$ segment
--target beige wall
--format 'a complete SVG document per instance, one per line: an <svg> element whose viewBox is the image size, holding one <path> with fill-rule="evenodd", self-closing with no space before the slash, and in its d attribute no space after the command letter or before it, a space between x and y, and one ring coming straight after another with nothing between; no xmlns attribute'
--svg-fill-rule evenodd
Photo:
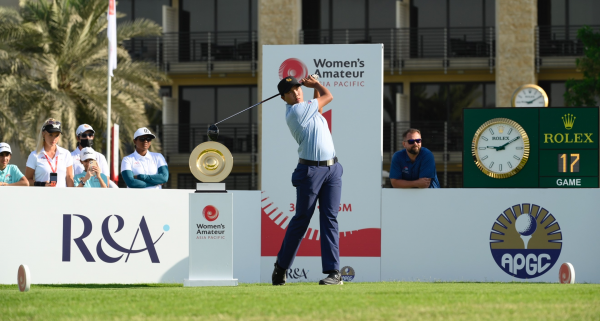
<svg viewBox="0 0 600 321"><path fill-rule="evenodd" d="M535 69L535 27L537 23L537 0L496 0L496 38L496 99L498 107L510 107L512 94L518 87L524 84L537 84Z"/></svg>
<svg viewBox="0 0 600 321"><path fill-rule="evenodd" d="M299 33L301 26L302 9L300 0L258 0L258 81L257 85L258 99L262 101L262 45L287 45L299 43ZM258 106L258 151L262 150L262 121L262 106ZM261 189L261 153L259 151L258 155L258 168L257 172L258 180L258 188Z"/></svg>

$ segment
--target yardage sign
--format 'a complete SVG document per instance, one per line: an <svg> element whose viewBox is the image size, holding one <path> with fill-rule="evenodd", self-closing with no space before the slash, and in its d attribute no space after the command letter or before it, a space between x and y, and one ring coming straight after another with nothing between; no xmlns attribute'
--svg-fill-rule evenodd
<svg viewBox="0 0 600 321"><path fill-rule="evenodd" d="M504 108L482 109L464 109L463 187L518 188L528 187L535 188L597 188L599 184L598 176L599 162L598 138L599 114L597 106L590 108L534 108L520 109ZM512 126L520 128L519 134L510 130ZM517 164L521 165L518 171L509 172Z"/></svg>

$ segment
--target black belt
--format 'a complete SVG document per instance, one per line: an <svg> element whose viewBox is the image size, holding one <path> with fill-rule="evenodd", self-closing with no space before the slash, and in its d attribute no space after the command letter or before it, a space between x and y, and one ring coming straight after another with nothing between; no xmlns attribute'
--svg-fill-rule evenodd
<svg viewBox="0 0 600 321"><path fill-rule="evenodd" d="M333 157L335 158L329 160L323 161L314 161L302 159L300 157L299 162L301 164L312 166L331 166L338 162L338 161L337 157Z"/></svg>

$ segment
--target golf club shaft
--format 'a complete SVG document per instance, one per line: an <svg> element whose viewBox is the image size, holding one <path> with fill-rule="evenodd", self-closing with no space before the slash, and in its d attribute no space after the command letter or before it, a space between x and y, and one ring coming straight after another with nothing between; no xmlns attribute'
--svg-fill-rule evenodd
<svg viewBox="0 0 600 321"><path fill-rule="evenodd" d="M260 102L245 109L237 113L222 120L214 124L215 125L216 125L235 116L244 112L265 102L275 97L281 95L278 93Z"/></svg>

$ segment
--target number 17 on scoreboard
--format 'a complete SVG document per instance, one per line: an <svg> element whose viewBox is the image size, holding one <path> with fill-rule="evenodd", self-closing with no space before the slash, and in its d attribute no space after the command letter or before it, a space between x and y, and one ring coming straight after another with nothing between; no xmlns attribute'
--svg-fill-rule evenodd
<svg viewBox="0 0 600 321"><path fill-rule="evenodd" d="M558 154L558 172L562 173L569 172L574 173L579 172L580 164L580 154L576 153L578 154Z"/></svg>

